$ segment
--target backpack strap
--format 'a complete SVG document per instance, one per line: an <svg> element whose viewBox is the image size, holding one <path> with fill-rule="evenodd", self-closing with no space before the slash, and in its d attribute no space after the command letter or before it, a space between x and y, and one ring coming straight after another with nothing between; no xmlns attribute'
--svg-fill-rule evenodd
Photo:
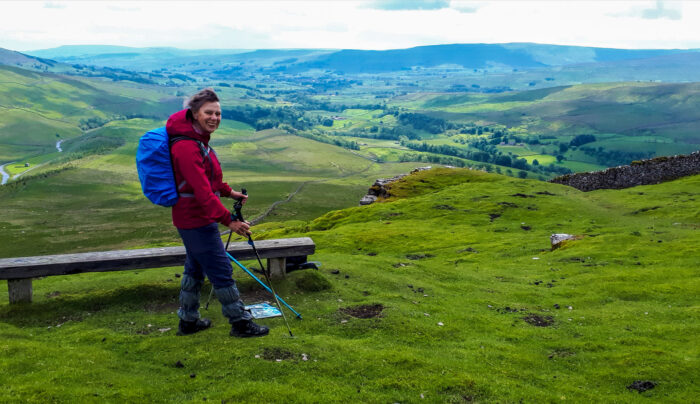
<svg viewBox="0 0 700 404"><path fill-rule="evenodd" d="M190 140L196 142L199 147L201 153L203 158L203 164L208 160L211 166L212 176L213 174L213 164L210 157L210 153L214 153L215 157L217 155L212 148L204 145L202 141L185 136L178 136L170 139L169 145L170 145L171 150L174 144L182 140ZM179 184L177 184L177 188L178 192L188 183L184 180ZM194 197L194 194L188 193L179 193L179 196L184 197ZM214 195L220 196L220 192L216 191Z"/></svg>

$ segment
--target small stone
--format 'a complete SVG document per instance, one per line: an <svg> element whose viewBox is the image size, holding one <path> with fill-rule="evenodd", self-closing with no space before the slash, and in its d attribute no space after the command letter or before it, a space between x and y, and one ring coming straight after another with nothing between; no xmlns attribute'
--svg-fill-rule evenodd
<svg viewBox="0 0 700 404"><path fill-rule="evenodd" d="M254 357L259 359L261 356L258 354L257 353Z"/></svg>
<svg viewBox="0 0 700 404"><path fill-rule="evenodd" d="M344 324L348 322L348 320L347 320L341 320L341 322L339 323Z"/></svg>
<svg viewBox="0 0 700 404"><path fill-rule="evenodd" d="M148 329L149 328L152 327L152 324L147 324Z"/></svg>
<svg viewBox="0 0 700 404"><path fill-rule="evenodd" d="M332 270L331 273L334 274L339 274L340 272L340 271L336 269L337 270Z"/></svg>
<svg viewBox="0 0 700 404"><path fill-rule="evenodd" d="M441 322L438 322L437 325L439 326L443 326L445 325Z"/></svg>
<svg viewBox="0 0 700 404"><path fill-rule="evenodd" d="M308 361L308 356L304 353L302 353L302 360L304 361Z"/></svg>
<svg viewBox="0 0 700 404"><path fill-rule="evenodd" d="M487 305L488 308L493 308L493 306L491 305Z"/></svg>
<svg viewBox="0 0 700 404"><path fill-rule="evenodd" d="M420 396L421 399L424 399L425 397L423 393L421 393Z"/></svg>
<svg viewBox="0 0 700 404"><path fill-rule="evenodd" d="M573 310L573 307L571 306L566 307L569 309L567 310Z"/></svg>
<svg viewBox="0 0 700 404"><path fill-rule="evenodd" d="M431 315L428 313L424 313L425 316L429 317Z"/></svg>
<svg viewBox="0 0 700 404"><path fill-rule="evenodd" d="M531 259L535 260L539 260L541 258L537 257L534 257Z"/></svg>
<svg viewBox="0 0 700 404"><path fill-rule="evenodd" d="M424 294L423 297L428 297L429 295L428 294Z"/></svg>
<svg viewBox="0 0 700 404"><path fill-rule="evenodd" d="M338 302L343 302L343 300L341 299L337 299Z"/></svg>
<svg viewBox="0 0 700 404"><path fill-rule="evenodd" d="M282 359L276 359L276 362L282 362Z"/></svg>
<svg viewBox="0 0 700 404"><path fill-rule="evenodd" d="M163 333L171 330L171 328L162 328L158 329L159 332Z"/></svg>

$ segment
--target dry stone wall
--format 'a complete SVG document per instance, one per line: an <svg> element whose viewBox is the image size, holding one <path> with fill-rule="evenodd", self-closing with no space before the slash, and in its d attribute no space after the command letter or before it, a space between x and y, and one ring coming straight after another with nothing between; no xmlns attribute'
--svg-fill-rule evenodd
<svg viewBox="0 0 700 404"><path fill-rule="evenodd" d="M642 185L654 184L672 180L686 176L700 174L700 151L687 155L679 155L667 157L661 157L633 162L629 165L609 168L603 171L569 174L552 179L550 182L571 186L582 191L591 191L599 189L619 189Z"/></svg>

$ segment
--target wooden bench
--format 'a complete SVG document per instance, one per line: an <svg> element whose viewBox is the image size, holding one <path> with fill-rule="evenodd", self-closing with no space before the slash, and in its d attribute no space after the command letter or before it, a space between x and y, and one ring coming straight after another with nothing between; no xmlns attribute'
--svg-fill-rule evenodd
<svg viewBox="0 0 700 404"><path fill-rule="evenodd" d="M93 272L117 271L176 266L184 265L186 255L184 246L112 251L11 258L0 259L0 279L8 279L9 303L31 302L33 293L32 278ZM278 278L285 276L286 258L313 254L316 246L310 237L301 238L262 240L254 242L261 258L267 259L267 264L272 276ZM246 241L229 244L228 252L238 260L248 260L255 259L255 254Z"/></svg>

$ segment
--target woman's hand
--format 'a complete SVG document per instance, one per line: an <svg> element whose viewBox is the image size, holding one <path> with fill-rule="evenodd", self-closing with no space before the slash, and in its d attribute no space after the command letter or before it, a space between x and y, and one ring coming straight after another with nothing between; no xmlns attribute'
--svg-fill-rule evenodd
<svg viewBox="0 0 700 404"><path fill-rule="evenodd" d="M230 197L233 199L238 200L242 200L241 203L244 204L246 203L248 196L248 195L236 191L232 191Z"/></svg>
<svg viewBox="0 0 700 404"><path fill-rule="evenodd" d="M246 221L246 222L239 221L235 220L237 221L232 221L228 226L229 229L233 232L242 236L247 237L251 235L250 227L250 223Z"/></svg>

